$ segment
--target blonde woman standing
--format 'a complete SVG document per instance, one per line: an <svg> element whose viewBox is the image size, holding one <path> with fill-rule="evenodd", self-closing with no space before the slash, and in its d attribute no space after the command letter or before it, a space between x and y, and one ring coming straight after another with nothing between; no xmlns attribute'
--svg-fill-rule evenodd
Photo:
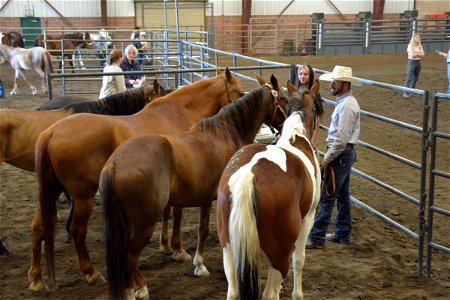
<svg viewBox="0 0 450 300"><path fill-rule="evenodd" d="M410 88L415 88L421 69L421 60L425 55L421 42L420 36L418 33L414 33L407 47L408 59L406 77L405 83L405 87ZM410 96L408 93L404 92L402 97L409 98Z"/></svg>
<svg viewBox="0 0 450 300"><path fill-rule="evenodd" d="M125 83L125 79L124 75L113 75L103 76L102 87L100 92L99 99L101 99L112 94L119 92L125 91L126 89ZM103 71L104 73L108 73L113 72L122 73L123 71L119 66L122 60L122 55L123 57L122 51L118 49L111 50L111 52L106 65Z"/></svg>

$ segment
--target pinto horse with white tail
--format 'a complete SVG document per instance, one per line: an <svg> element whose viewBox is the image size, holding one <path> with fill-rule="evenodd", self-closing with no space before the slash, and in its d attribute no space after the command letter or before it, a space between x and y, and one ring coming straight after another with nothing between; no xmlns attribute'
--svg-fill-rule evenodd
<svg viewBox="0 0 450 300"><path fill-rule="evenodd" d="M290 104L300 103L298 107L290 106L290 115L284 123L281 136L276 145L251 144L237 151L229 161L222 175L219 185L217 203L217 231L223 251L224 270L228 281L228 290L227 299L259 299L258 269L260 249L267 255L270 264L266 287L262 295L262 299L278 299L282 283L288 274L291 257L294 271L294 289L292 295L292 299L303 299L301 276L305 255L305 246L308 234L312 226L316 208L319 201L321 179L318 161L310 141L313 131L320 129L316 126L316 111L322 111L321 104L313 100L319 88L317 80L310 92L305 92L300 95L300 101L295 102L291 100ZM297 91L289 81L288 90L291 95Z"/></svg>
<svg viewBox="0 0 450 300"><path fill-rule="evenodd" d="M216 197L220 176L229 158L238 148L252 143L263 122L276 127L282 124L287 115L288 100L276 78L272 75L270 82L254 90L220 110L217 115L201 120L186 133L167 135L143 135L132 138L121 144L111 156L102 170L100 181L100 191L102 198L105 223L109 293L111 299L148 299L149 294L144 277L137 266L141 252L149 241L158 222L166 206L181 207L200 207L197 252L194 258L195 275L206 275L210 273L203 264L203 251L205 240L209 232L209 214L212 204Z"/></svg>
<svg viewBox="0 0 450 300"><path fill-rule="evenodd" d="M47 92L45 81L45 75L53 72L50 53L41 47L35 47L27 49L2 45L0 45L0 59L8 61L12 68L15 70L14 87L10 94L10 95L17 94L17 80L19 76L23 78L32 91L33 96L37 93L36 88L29 82L21 70L29 70L34 69L42 79L41 89L43 94Z"/></svg>

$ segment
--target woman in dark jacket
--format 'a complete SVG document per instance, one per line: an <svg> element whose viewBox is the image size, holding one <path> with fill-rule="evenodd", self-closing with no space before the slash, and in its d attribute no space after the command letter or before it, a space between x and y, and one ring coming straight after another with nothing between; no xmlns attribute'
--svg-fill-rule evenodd
<svg viewBox="0 0 450 300"><path fill-rule="evenodd" d="M120 64L120 68L125 72L130 71L141 71L138 61L134 58L138 53L137 48L132 44L125 47L125 52L126 56L122 60ZM131 75L125 75L125 84L127 88L140 87L145 80L145 74L133 74Z"/></svg>

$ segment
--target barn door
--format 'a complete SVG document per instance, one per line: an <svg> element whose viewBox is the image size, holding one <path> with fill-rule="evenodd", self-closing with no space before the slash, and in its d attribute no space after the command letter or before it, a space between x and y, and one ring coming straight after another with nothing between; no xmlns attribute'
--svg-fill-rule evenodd
<svg viewBox="0 0 450 300"><path fill-rule="evenodd" d="M41 34L41 20L40 18L32 17L21 17L20 20L22 30L22 34L24 39L25 48L29 48L33 47L33 42L36 37L40 34Z"/></svg>
<svg viewBox="0 0 450 300"><path fill-rule="evenodd" d="M188 2L178 2L178 22L181 30L205 31L205 1L197 1L193 0ZM164 5L163 1L154 2L135 3L136 21L136 25L142 28L148 28L155 32L157 29L164 30L165 24L164 9ZM176 28L176 11L174 6L174 2L166 2L167 11L166 9L168 24L169 28Z"/></svg>

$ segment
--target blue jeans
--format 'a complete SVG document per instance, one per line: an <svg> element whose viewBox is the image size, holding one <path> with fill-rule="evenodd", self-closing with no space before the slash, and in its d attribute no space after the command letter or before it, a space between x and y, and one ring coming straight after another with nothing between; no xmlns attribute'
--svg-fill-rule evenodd
<svg viewBox="0 0 450 300"><path fill-rule="evenodd" d="M337 214L335 222L336 228L335 235L338 239L349 242L352 228L352 219L350 195L349 191L351 168L356 158L356 152L354 147L345 150L335 159L328 165L322 185L321 196L319 205L320 209L319 213L316 217L315 221L310 233L309 237L313 243L321 245L325 244L325 237L333 213L335 202L337 202ZM335 193L333 194L327 195L327 183L331 172L329 171L329 167L333 168L335 177ZM328 186L328 190L330 193L330 189Z"/></svg>
<svg viewBox="0 0 450 300"><path fill-rule="evenodd" d="M421 60L414 60L408 59L406 77L404 86L410 88L415 88L418 80L421 69Z"/></svg>

